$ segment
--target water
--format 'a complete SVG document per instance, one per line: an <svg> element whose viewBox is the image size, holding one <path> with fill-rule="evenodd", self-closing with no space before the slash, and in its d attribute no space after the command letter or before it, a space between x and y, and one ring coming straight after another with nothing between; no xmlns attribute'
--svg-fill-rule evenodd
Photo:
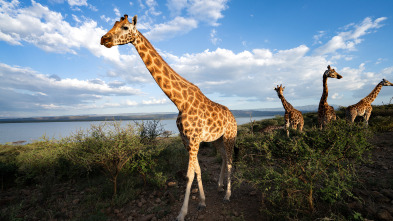
<svg viewBox="0 0 393 221"><path fill-rule="evenodd" d="M44 136L50 139L59 139L67 137L79 130L84 130L89 129L91 125L95 125L102 124L102 121L78 121L76 122L52 122L30 123L0 123L0 144L2 144L10 142L25 141L28 143L41 139ZM172 133L177 134L178 132L176 125L175 119L167 119L165 120L160 120L160 124L162 124L165 130L172 131ZM243 118L236 118L238 125L239 125L251 122L249 117L245 117ZM255 117L251 120L257 120L273 118L275 116L266 116L264 117ZM134 123L134 121L122 121L123 126L127 125L130 123Z"/></svg>

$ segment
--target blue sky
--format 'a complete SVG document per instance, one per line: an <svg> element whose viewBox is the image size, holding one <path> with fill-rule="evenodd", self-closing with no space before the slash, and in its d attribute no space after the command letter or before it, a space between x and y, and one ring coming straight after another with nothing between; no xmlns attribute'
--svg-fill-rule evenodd
<svg viewBox="0 0 393 221"><path fill-rule="evenodd" d="M156 84L131 44L108 48L100 45L100 39L123 14L138 15L137 28L146 36L172 68L184 77L198 86L211 99L227 106L231 109L257 109L283 107L273 88L279 83L285 86L284 96L293 106L318 105L322 92L322 75L329 64L344 78L328 80L329 92L328 103L344 106L354 104L367 95L384 77L393 83L393 1L388 0L368 1L363 0L341 1L278 1L218 0L116 1L88 0L8 1L0 0L0 117L18 117L159 112L177 112L176 108ZM388 103L393 96L393 86L382 89L374 104Z"/></svg>

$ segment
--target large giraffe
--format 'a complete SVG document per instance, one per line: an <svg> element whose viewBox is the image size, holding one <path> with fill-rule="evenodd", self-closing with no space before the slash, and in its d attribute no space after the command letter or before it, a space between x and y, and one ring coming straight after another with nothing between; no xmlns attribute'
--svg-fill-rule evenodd
<svg viewBox="0 0 393 221"><path fill-rule="evenodd" d="M289 131L288 129L291 125L292 129L299 129L299 131L302 131L304 124L304 120L301 112L297 110L288 102L286 100L284 97L283 92L285 88L286 87L282 87L282 85L278 86L277 84L277 87L273 89L277 92L277 94L280 99L285 110L285 114L284 116L285 122L285 126L287 133L288 138L289 136Z"/></svg>
<svg viewBox="0 0 393 221"><path fill-rule="evenodd" d="M372 108L371 103L374 101L381 90L383 86L393 86L393 84L385 79L382 79L382 81L376 85L376 86L371 92L371 93L357 103L346 108L346 116L347 120L353 123L356 117L359 116L363 116L364 120L367 124L372 111Z"/></svg>
<svg viewBox="0 0 393 221"><path fill-rule="evenodd" d="M214 145L220 149L222 157L222 161L221 170L218 183L218 189L223 191L223 180L225 169L227 169L227 188L224 201L229 201L231 194L231 183L232 155L237 133L237 125L234 117L228 108L212 101L203 94L198 87L188 81L179 75L164 61L151 44L136 28L137 16L133 16L131 24L128 20L128 16L124 15L119 21L116 21L112 29L101 38L101 44L109 48L116 45L120 45L129 43L133 44L154 79L158 85L168 97L178 108L179 112L176 122L183 142L189 153L189 161L187 175L188 180L183 205L176 220L183 220L187 213L191 185L196 172L200 196L199 208L202 209L206 207L201 175L201 170L199 165L197 156L199 148L200 142L210 142L214 141Z"/></svg>
<svg viewBox="0 0 393 221"><path fill-rule="evenodd" d="M330 68L330 65L328 65L326 70L323 75L323 91L319 105L318 112L318 123L321 129L328 123L332 120L336 120L336 115L333 107L328 105L327 101L328 93L327 79L330 78L335 78L340 79L343 77L335 71L336 70Z"/></svg>

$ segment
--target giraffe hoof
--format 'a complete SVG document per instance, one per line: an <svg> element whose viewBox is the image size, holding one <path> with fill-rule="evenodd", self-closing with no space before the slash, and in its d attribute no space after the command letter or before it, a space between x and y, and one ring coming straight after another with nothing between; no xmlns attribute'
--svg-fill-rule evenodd
<svg viewBox="0 0 393 221"><path fill-rule="evenodd" d="M200 204L198 206L198 210L201 211L205 209L206 207L206 205Z"/></svg>
<svg viewBox="0 0 393 221"><path fill-rule="evenodd" d="M218 189L218 192L224 192L225 191L223 187L218 187L217 191Z"/></svg>
<svg viewBox="0 0 393 221"><path fill-rule="evenodd" d="M177 216L176 221L184 221L184 218L182 217L178 217Z"/></svg>
<svg viewBox="0 0 393 221"><path fill-rule="evenodd" d="M225 204L231 203L230 202L230 200L225 198L223 200L224 205Z"/></svg>

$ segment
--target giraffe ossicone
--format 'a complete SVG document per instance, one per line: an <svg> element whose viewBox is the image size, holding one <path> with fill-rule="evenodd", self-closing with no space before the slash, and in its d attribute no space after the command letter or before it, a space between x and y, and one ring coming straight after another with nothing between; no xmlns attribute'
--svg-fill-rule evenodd
<svg viewBox="0 0 393 221"><path fill-rule="evenodd" d="M231 193L232 154L236 139L237 131L237 126L235 118L228 108L212 101L203 94L198 87L188 81L179 75L165 62L152 45L136 28L137 20L137 16L133 16L131 24L128 20L128 16L124 15L118 22L117 20L111 30L101 38L101 44L108 48L117 45L132 43L154 79L160 88L177 107L179 112L176 122L178 128L183 142L189 153L189 161L187 173L187 183L184 201L177 220L183 220L187 213L191 186L196 173L200 196L199 208L206 207L201 175L201 171L197 157L199 146L201 142L214 142L214 145L221 151L222 161L221 170L218 183L218 189L223 189L223 181L225 170L227 173L227 188L224 200L229 201Z"/></svg>
<svg viewBox="0 0 393 221"><path fill-rule="evenodd" d="M368 95L362 99L357 103L346 108L346 118L349 122L353 123L355 120L357 116L363 116L365 122L368 126L368 121L372 111L372 107L371 104L376 98L381 90L383 86L393 86L393 83L392 83L385 79L381 79L383 80L377 84L375 88L371 91L369 95Z"/></svg>
<svg viewBox="0 0 393 221"><path fill-rule="evenodd" d="M318 109L318 122L319 126L321 129L332 120L336 120L336 116L334 108L327 103L328 92L327 79L329 78L333 78L340 79L343 77L334 70L336 69L332 69L329 64L326 70L323 75L323 92L320 101Z"/></svg>
<svg viewBox="0 0 393 221"><path fill-rule="evenodd" d="M280 99L285 110L284 118L285 120L285 127L287 134L288 138L289 136L289 132L288 128L290 127L293 129L297 129L302 132L304 124L304 120L301 112L296 109L288 102L286 100L284 97L283 92L285 88L286 87L282 87L282 83L279 87L278 84L276 88L273 89L277 92L277 94Z"/></svg>

